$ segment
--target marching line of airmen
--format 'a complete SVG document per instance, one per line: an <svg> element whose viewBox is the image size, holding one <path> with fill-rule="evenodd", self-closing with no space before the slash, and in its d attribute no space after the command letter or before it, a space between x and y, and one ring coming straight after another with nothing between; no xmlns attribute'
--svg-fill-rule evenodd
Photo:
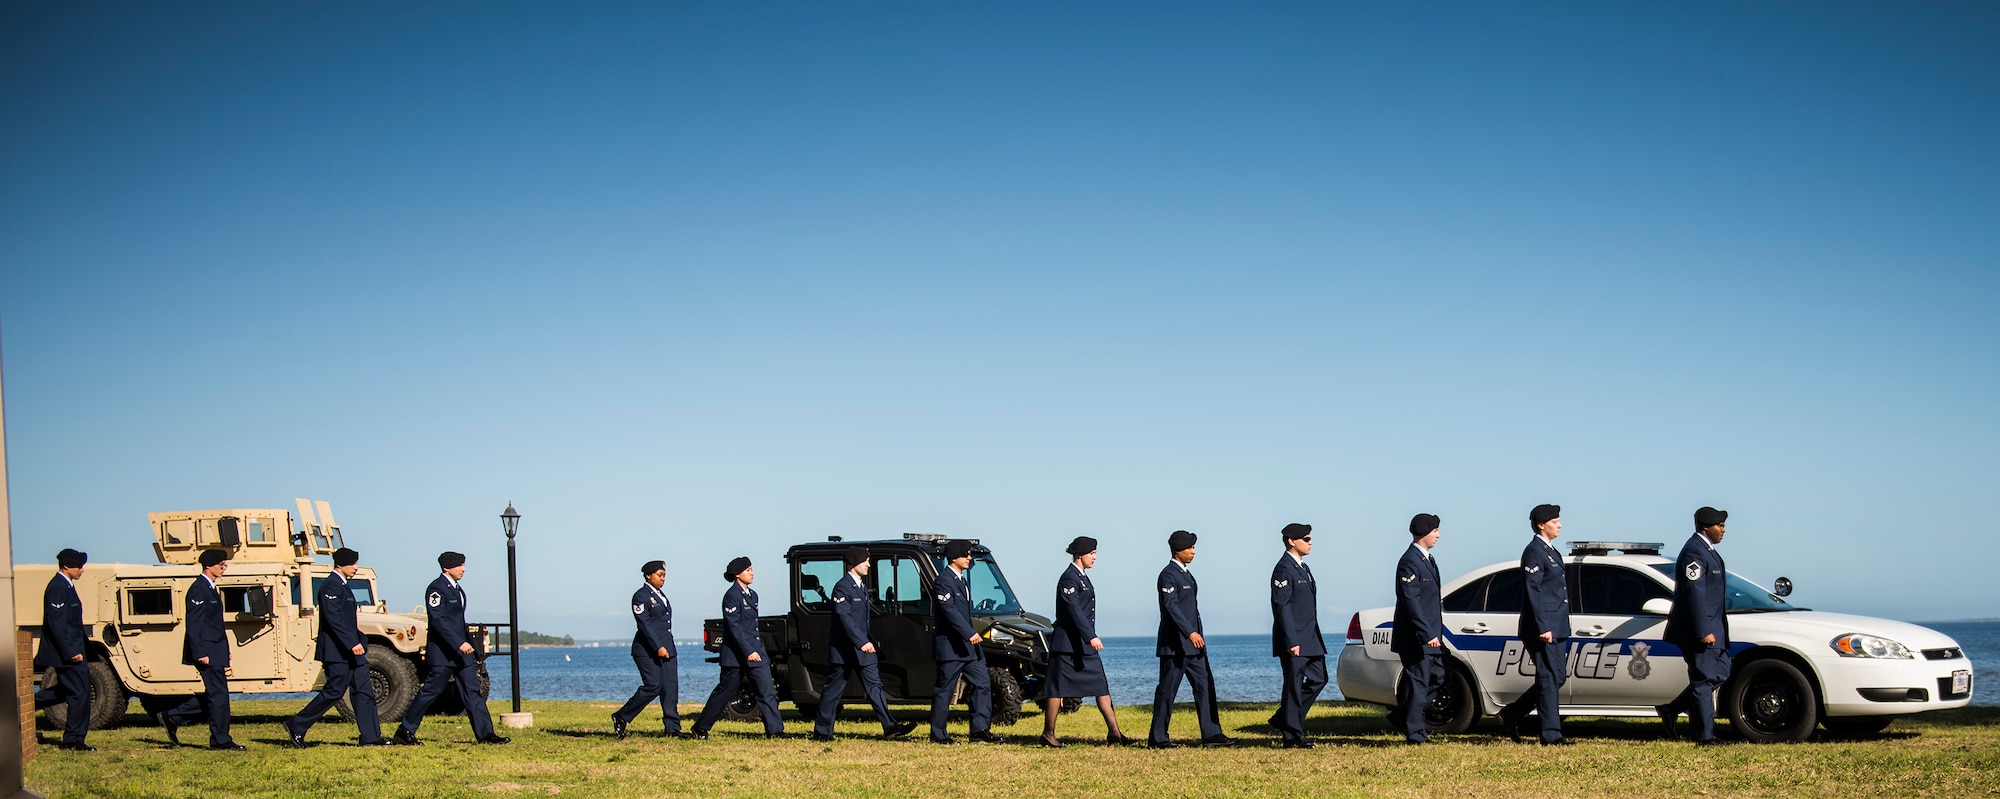
<svg viewBox="0 0 2000 799"><path fill-rule="evenodd" d="M464 555L445 551L437 560L442 574L427 587L427 678L391 739L382 738L351 588L360 554L344 547L334 553L334 574L321 585L317 657L327 671L323 689L285 725L290 746L304 748L309 729L351 688L360 745L422 745L415 735L426 709L455 681L478 744L506 744L511 739L495 734L477 678L479 647L465 635ZM682 730L671 604L664 593L665 563L656 559L641 566L644 583L631 599L636 628L631 652L642 684L611 719L618 739L649 704L660 703L666 736L703 740L747 679L768 738L789 738L779 714L770 661L758 630L759 606L751 560L738 556L726 567L720 678L690 730ZM1676 559L1674 599L1664 638L1683 650L1690 685L1670 703L1655 707L1671 738L1683 713L1696 744L1714 745L1714 693L1730 675L1724 564L1714 548L1724 537L1727 512L1704 506L1694 514L1695 531ZM1543 504L1528 515L1534 535L1520 557L1525 591L1517 630L1535 669L1536 684L1498 713L1505 734L1518 743L1526 716L1537 715L1541 745L1565 745L1558 702L1566 675L1560 649L1571 633L1563 557L1553 545L1561 530L1560 506ZM1432 552L1441 536L1439 516L1419 513L1410 521L1411 546L1397 562L1391 644L1403 667L1392 725L1411 744L1429 743L1423 712L1446 680L1440 571ZM1294 523L1281 529L1285 550L1271 576L1272 642L1282 673L1279 707L1269 720L1285 749L1311 749L1304 717L1328 682L1314 576L1304 560L1312 552L1312 526ZM1168 537L1171 559L1157 579L1159 677L1147 747L1178 748L1167 735L1174 701L1183 679L1190 683L1203 747L1235 746L1220 725L1193 575L1197 535L1177 530ZM1095 697L1112 744L1139 744L1121 731L1111 699L1095 626L1096 594L1087 572L1096 565L1098 542L1079 536L1066 549L1073 561L1058 582L1040 746L1061 748L1056 722L1064 699ZM930 592L937 677L930 716L930 741L949 745L949 707L961 677L970 708L969 740L1003 743L991 729L991 691L965 573L972 566L971 542L956 540L944 544L945 564ZM884 700L864 580L871 565L866 547L854 546L844 552L845 575L832 587L831 669L810 739L830 742L849 679L858 679L886 738L902 738L918 725L894 718ZM227 571L227 553L208 549L187 595L184 662L196 667L206 690L154 715L175 747L183 724L206 721L212 749L242 751L229 735L228 651L215 579ZM56 686L35 693L36 708L66 703L68 716L60 749L86 751L89 690L80 600L74 587L88 556L65 548L45 593L44 633L35 664L56 670Z"/></svg>

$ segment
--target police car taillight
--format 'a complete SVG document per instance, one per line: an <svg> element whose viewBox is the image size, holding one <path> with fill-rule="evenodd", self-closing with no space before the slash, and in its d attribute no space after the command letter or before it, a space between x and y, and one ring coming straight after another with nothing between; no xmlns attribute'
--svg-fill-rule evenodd
<svg viewBox="0 0 2000 799"><path fill-rule="evenodd" d="M1362 632L1362 628L1359 619L1359 614L1355 613L1351 618L1347 630L1346 638L1348 643L1362 643L1363 639Z"/></svg>

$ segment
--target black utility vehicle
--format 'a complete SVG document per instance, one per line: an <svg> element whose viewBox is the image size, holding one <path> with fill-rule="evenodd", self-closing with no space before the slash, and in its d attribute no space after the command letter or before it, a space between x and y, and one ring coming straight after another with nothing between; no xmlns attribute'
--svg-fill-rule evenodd
<svg viewBox="0 0 2000 799"><path fill-rule="evenodd" d="M930 705L937 674L932 655L932 620L929 590L939 570L947 567L942 557L945 535L910 533L898 540L844 541L839 537L791 547L786 557L791 571L788 613L760 617L759 628L771 660L779 701L791 701L805 718L815 716L829 669L827 649L832 621L831 585L845 576L843 553L849 546L867 546L872 566L865 580L873 612L870 634L877 647L884 691L889 703ZM1046 636L1052 629L1049 618L1024 611L989 550L974 541L972 564L968 572L975 627L982 635L991 680L993 722L1009 726L1020 719L1022 702L1040 697L1048 664ZM757 719L754 701L744 692L725 709L725 718L748 721ZM717 653L722 645L722 620L709 618L703 625L704 649ZM848 681L846 700L866 706L859 679ZM953 703L963 702L964 682L954 687Z"/></svg>

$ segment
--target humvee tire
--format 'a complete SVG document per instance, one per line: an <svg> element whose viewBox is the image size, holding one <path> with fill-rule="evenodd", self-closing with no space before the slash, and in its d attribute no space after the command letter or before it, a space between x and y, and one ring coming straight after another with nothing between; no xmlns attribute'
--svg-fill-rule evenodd
<svg viewBox="0 0 2000 799"><path fill-rule="evenodd" d="M399 722L421 686L421 678L414 664L387 646L370 643L366 649L370 679L377 705L378 722L385 724ZM339 700L334 708L344 719L353 720L355 715L351 705L351 692ZM324 674L316 687L324 687Z"/></svg>
<svg viewBox="0 0 2000 799"><path fill-rule="evenodd" d="M739 687L737 695L721 709L721 717L728 720L743 722L761 722L762 718L754 695L747 684Z"/></svg>
<svg viewBox="0 0 2000 799"><path fill-rule="evenodd" d="M991 720L994 725L1011 726L1017 723L1022 715L1022 689L1012 673L1005 669L989 667L991 708Z"/></svg>
<svg viewBox="0 0 2000 799"><path fill-rule="evenodd" d="M130 699L110 664L100 660L89 660L87 672L91 696L89 729L96 730L114 728L121 722L128 709ZM66 725L68 709L66 703L50 706L42 711L53 726L60 729ZM45 671L40 682L42 689L52 689L56 683L56 670L51 668Z"/></svg>

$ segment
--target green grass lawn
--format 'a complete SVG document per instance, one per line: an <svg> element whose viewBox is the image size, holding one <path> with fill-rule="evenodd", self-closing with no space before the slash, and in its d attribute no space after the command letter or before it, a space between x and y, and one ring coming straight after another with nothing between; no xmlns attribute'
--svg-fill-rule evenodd
<svg viewBox="0 0 2000 799"><path fill-rule="evenodd" d="M955 747L929 744L922 729L905 741L878 741L878 726L850 706L834 743L764 740L758 725L723 722L706 742L661 739L657 709L639 718L625 742L610 736L612 703L526 702L537 722L507 746L472 746L464 717L433 717L421 728L424 748L356 748L353 727L332 716L311 732L317 746L302 752L284 748L280 722L302 702L238 701L234 737L250 749L243 754L167 748L163 731L136 713L119 729L92 732L96 753L71 753L46 746L26 770L27 787L49 797L484 796L996 796L1521 796L2000 796L2000 708L1969 708L1898 722L1877 737L1707 749L1660 739L1658 721L1572 719L1565 729L1580 744L1562 750L1510 743L1487 718L1474 731L1427 746L1403 746L1386 728L1381 707L1322 702L1308 719L1317 750L1280 750L1265 722L1272 705L1226 704L1221 721L1244 745L1234 749L1155 750L1104 745L1104 723L1091 707L1061 719L1062 751L1032 746L1042 718L1032 713L1005 733L1010 745L966 744L963 715L954 718ZM1129 735L1144 738L1148 708L1120 708L1121 725ZM1174 718L1174 735L1184 742L1197 736L1189 706ZM897 708L898 717L920 720L922 708ZM205 729L187 728L181 737L205 742ZM788 730L806 733L811 724L792 718ZM60 735L43 724L46 742Z"/></svg>

